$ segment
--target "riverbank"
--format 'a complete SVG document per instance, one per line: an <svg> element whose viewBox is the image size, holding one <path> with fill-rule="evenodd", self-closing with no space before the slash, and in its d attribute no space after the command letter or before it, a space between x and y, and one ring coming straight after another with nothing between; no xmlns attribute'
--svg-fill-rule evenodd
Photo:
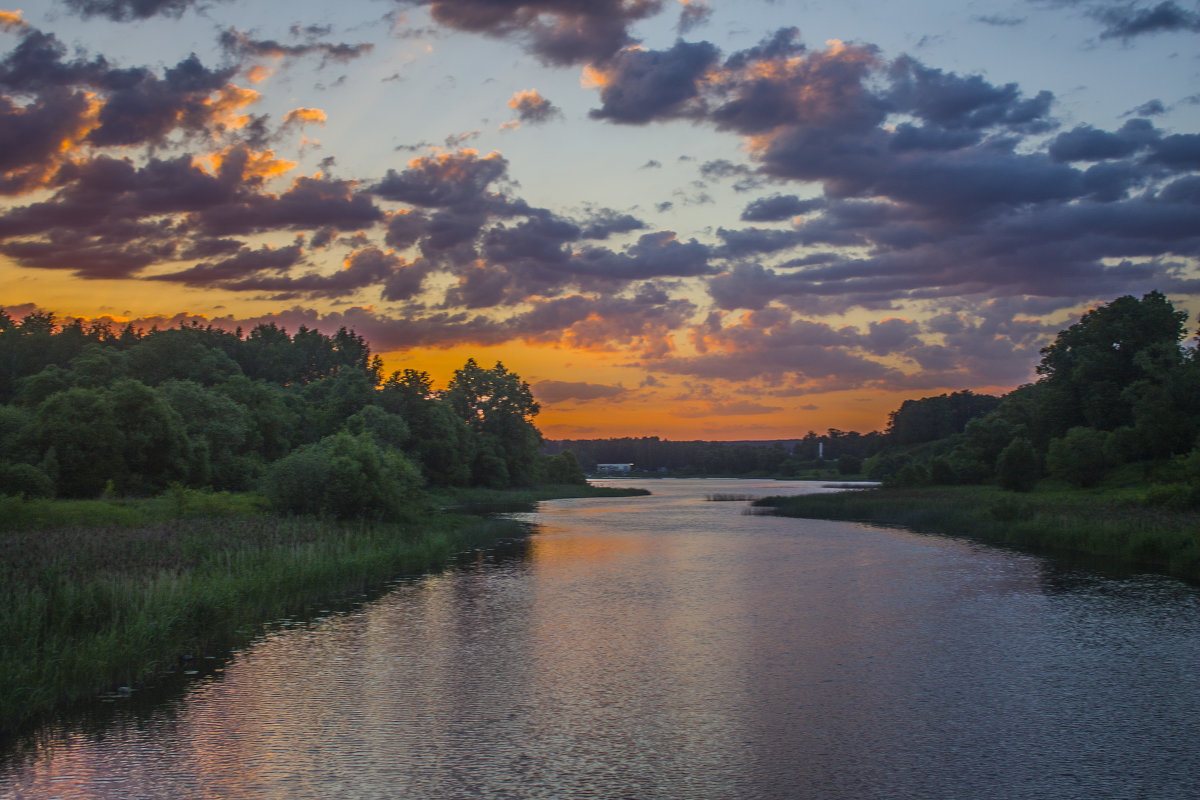
<svg viewBox="0 0 1200 800"><path fill-rule="evenodd" d="M359 593L401 575L425 572L445 564L454 553L524 532L517 523L431 508L427 499L418 500L399 523L339 522L267 514L257 496L175 490L156 498L137 500L53 501L0 498L0 675L0 735L54 710L106 693L132 691L207 654L225 651L253 637L267 621L308 613L329 601ZM463 508L486 495L494 501L505 495L528 504L553 497L608 494L596 487L541 487L516 493L468 491L457 493Z"/></svg>
<svg viewBox="0 0 1200 800"><path fill-rule="evenodd" d="M881 488L812 495L766 498L752 505L782 516L856 521L903 526L918 530L951 534L1022 547L1090 555L1162 570L1192 581L1200 580L1200 511L1178 510L1148 504L1143 491L1044 489L1022 495L989 486L941 487Z"/></svg>

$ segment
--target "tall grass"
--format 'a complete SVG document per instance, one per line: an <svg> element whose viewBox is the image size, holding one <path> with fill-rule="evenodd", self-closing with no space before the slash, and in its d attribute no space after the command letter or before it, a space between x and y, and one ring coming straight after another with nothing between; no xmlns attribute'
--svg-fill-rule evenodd
<svg viewBox="0 0 1200 800"><path fill-rule="evenodd" d="M1098 556L1130 564L1151 566L1194 581L1200 579L1200 512L1158 507L1144 503L1144 492L1111 490L1073 491L1052 489L1018 495L995 487L975 486L865 490L802 496L766 498L755 503L755 507L786 516L848 520L899 525L922 530L966 536L1018 546Z"/></svg>
<svg viewBox="0 0 1200 800"><path fill-rule="evenodd" d="M10 731L57 706L125 686L134 686L175 665L181 657L223 650L266 621L295 614L329 598L343 597L402 574L420 572L443 563L467 543L519 532L516 523L416 510L407 523L333 523L310 518L271 517L253 511L256 501L238 496L197 511L206 498L168 497L133 503L30 503L15 508L8 499L0 500L0 515L13 510L26 524L16 528L8 516L0 537L0 731Z"/></svg>

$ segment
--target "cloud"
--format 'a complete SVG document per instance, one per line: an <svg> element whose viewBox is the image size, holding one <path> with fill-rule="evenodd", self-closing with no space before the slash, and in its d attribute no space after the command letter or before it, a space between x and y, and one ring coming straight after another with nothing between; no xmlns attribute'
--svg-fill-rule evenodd
<svg viewBox="0 0 1200 800"><path fill-rule="evenodd" d="M717 61L718 50L708 42L690 43L679 41L670 50L656 51L629 49L619 52L603 65L587 69L585 73L591 84L600 88L601 107L588 113L592 118L627 124L644 124L656 119L696 116L703 110L699 101L701 80Z"/></svg>
<svg viewBox="0 0 1200 800"><path fill-rule="evenodd" d="M452 153L440 153L412 159L404 172L388 169L385 177L371 188L372 192L381 198L426 208L447 207L462 209L484 210L504 205L506 200L498 194L488 190L491 184L507 180L508 162L497 151L481 157L476 150L468 149Z"/></svg>
<svg viewBox="0 0 1200 800"><path fill-rule="evenodd" d="M96 16L103 16L115 21L127 21L145 19L158 15L177 18L190 8L209 4L207 0L65 0L67 6L85 18Z"/></svg>
<svg viewBox="0 0 1200 800"><path fill-rule="evenodd" d="M535 89L515 92L507 104L516 111L518 120L522 123L531 124L540 124L562 116L562 112Z"/></svg>
<svg viewBox="0 0 1200 800"><path fill-rule="evenodd" d="M560 66L605 61L619 50L635 42L629 31L630 25L660 12L663 0L591 0L585 3L572 0L400 0L406 4L428 6L433 19L438 23L459 30L515 40L545 63Z"/></svg>
<svg viewBox="0 0 1200 800"><path fill-rule="evenodd" d="M1182 8L1170 0L1166 0L1150 8L1137 8L1131 5L1105 6L1092 12L1095 17L1106 25L1100 35L1101 39L1118 38L1126 40L1143 35L1166 32L1200 32L1200 14Z"/></svg>
<svg viewBox="0 0 1200 800"><path fill-rule="evenodd" d="M370 53L375 46L367 41L354 44L321 42L313 40L295 44L285 44L269 39L253 39L246 33L230 28L221 32L219 39L221 47L229 54L239 59L260 58L293 59L310 55L320 55L322 67L331 62L344 64ZM308 29L309 36L324 35L327 29Z"/></svg>
<svg viewBox="0 0 1200 800"><path fill-rule="evenodd" d="M712 15L712 11L706 0L680 0L682 7L677 25L679 33L687 33L709 21Z"/></svg>
<svg viewBox="0 0 1200 800"><path fill-rule="evenodd" d="M778 195L757 199L746 206L741 215L741 220L749 222L760 222L781 221L789 219L821 209L825 204L823 199L818 198L802 200L795 195Z"/></svg>
<svg viewBox="0 0 1200 800"><path fill-rule="evenodd" d="M544 380L533 383L531 388L536 398L542 403L555 404L576 401L614 400L629 392L624 387L584 382Z"/></svg>

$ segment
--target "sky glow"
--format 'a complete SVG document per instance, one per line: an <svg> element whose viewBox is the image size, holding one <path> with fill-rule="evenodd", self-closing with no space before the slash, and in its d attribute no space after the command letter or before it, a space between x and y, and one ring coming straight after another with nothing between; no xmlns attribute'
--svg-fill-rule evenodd
<svg viewBox="0 0 1200 800"><path fill-rule="evenodd" d="M672 439L792 438L814 428L877 429L904 399L963 389L1000 393L1032 379L1039 349L1090 305L1157 289L1194 314L1200 292L1200 3L1081 0L795 2L791 0L351 0L281 4L239 0L56 0L0 10L0 305L16 318L33 309L160 327L196 320L229 328L273 321L285 327L355 328L392 369L426 369L440 387L466 358L503 363L530 383L543 406L537 424L551 439L657 434Z"/></svg>

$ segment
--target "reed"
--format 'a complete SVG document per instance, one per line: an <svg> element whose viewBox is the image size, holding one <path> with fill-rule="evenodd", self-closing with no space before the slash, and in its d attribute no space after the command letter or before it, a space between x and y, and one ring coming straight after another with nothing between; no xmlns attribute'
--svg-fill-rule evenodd
<svg viewBox="0 0 1200 800"><path fill-rule="evenodd" d="M990 486L875 489L811 495L766 498L755 503L758 510L785 516L846 520L903 526L918 530L945 533L1040 550L1079 553L1159 569L1193 581L1200 580L1200 511L1147 505L1144 491L1072 491L1052 489L1018 495Z"/></svg>
<svg viewBox="0 0 1200 800"><path fill-rule="evenodd" d="M301 614L330 599L349 596L403 574L423 573L469 545L521 532L517 523L414 509L408 523L336 523L309 518L274 517L251 511L254 500L230 497L201 513L169 498L121 504L34 503L19 510L28 527L5 526L0 532L0 697L0 733L13 730L55 708L122 687L133 687L179 665L181 657L224 651L258 631L265 621Z"/></svg>

